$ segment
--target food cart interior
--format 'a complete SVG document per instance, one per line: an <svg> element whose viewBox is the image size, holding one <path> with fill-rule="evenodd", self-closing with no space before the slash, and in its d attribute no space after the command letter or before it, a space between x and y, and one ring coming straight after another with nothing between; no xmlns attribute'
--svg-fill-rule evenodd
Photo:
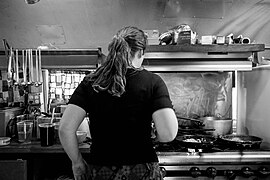
<svg viewBox="0 0 270 180"><path fill-rule="evenodd" d="M18 178L23 179L62 179L71 177L70 161L58 141L48 147L41 147L38 124L44 122L59 122L69 98L84 76L97 68L105 59L107 52L107 46L115 32L122 27L128 25L138 26L151 35L145 54L144 68L160 75L167 85L179 123L179 131L174 141L167 143L152 142L157 152L163 174L165 179L195 179L202 180L213 179L218 180L266 179L270 178L270 135L268 131L269 103L269 59L269 0L245 0L138 0L123 0L119 1L101 0L97 1L81 0L70 0L66 2L59 0L19 0L11 1L5 0L0 2L0 34L3 45L0 49L0 68L1 72L0 89L0 137L11 136L10 144L0 145L0 179ZM161 45L160 35L168 32L179 25L185 25L197 34L195 42L185 43L171 41ZM17 142L12 123L15 117L16 122L25 119L32 119L36 124L31 143L25 145ZM87 117L80 128L87 132L87 136L79 146L84 156L88 155L91 142L91 133L87 127L91 121ZM202 36L231 38L231 42L217 43L217 39L209 44L203 44ZM222 123L222 132L218 131L220 126L207 126L206 122L214 121L203 118L216 118L219 123L226 122L227 132ZM238 42L239 38L248 39L248 43Z"/></svg>

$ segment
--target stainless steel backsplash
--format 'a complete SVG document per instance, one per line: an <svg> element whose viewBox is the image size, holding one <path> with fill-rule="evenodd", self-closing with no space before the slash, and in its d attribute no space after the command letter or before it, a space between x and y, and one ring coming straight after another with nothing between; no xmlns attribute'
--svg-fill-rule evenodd
<svg viewBox="0 0 270 180"><path fill-rule="evenodd" d="M200 117L208 115L213 116L219 116L231 118L232 114L232 72L223 72L211 73L207 72L203 73L195 73L157 73L164 80L167 85L174 108L176 112L177 116L188 117Z"/></svg>

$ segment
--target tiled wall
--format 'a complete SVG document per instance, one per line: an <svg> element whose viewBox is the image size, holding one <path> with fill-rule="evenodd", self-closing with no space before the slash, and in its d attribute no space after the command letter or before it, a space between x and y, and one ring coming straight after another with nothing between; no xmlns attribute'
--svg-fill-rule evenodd
<svg viewBox="0 0 270 180"><path fill-rule="evenodd" d="M54 101L54 100L67 102L70 97L78 85L84 77L87 72L81 71L50 71L49 76L49 98Z"/></svg>

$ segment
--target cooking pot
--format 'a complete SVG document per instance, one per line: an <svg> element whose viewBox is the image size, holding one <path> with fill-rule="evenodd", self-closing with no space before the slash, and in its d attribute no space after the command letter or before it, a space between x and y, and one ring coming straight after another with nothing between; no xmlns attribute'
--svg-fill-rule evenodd
<svg viewBox="0 0 270 180"><path fill-rule="evenodd" d="M228 118L221 118L212 116L208 116L206 117L202 117L199 119L203 120L204 126L207 129L213 129L215 130L211 132L212 134L213 135L217 137L218 136L230 134L232 133L232 128L233 120Z"/></svg>

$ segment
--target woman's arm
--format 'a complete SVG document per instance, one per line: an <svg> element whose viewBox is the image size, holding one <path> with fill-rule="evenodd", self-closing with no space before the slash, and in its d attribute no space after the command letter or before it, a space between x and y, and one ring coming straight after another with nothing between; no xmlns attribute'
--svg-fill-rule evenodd
<svg viewBox="0 0 270 180"><path fill-rule="evenodd" d="M176 137L178 130L178 123L177 118L173 109L169 108L162 108L164 109L160 109L154 112L152 116L157 132L157 137L158 141L163 142L168 142L172 141Z"/></svg>
<svg viewBox="0 0 270 180"><path fill-rule="evenodd" d="M85 177L87 173L87 166L84 160L83 159L78 147L78 143L77 139L76 132L79 126L84 119L85 115L86 117L86 112L81 107L71 104L69 104L64 112L63 116L60 122L59 131L59 137L62 145L65 151L71 160L72 162L72 166L73 172L75 179L85 179Z"/></svg>

